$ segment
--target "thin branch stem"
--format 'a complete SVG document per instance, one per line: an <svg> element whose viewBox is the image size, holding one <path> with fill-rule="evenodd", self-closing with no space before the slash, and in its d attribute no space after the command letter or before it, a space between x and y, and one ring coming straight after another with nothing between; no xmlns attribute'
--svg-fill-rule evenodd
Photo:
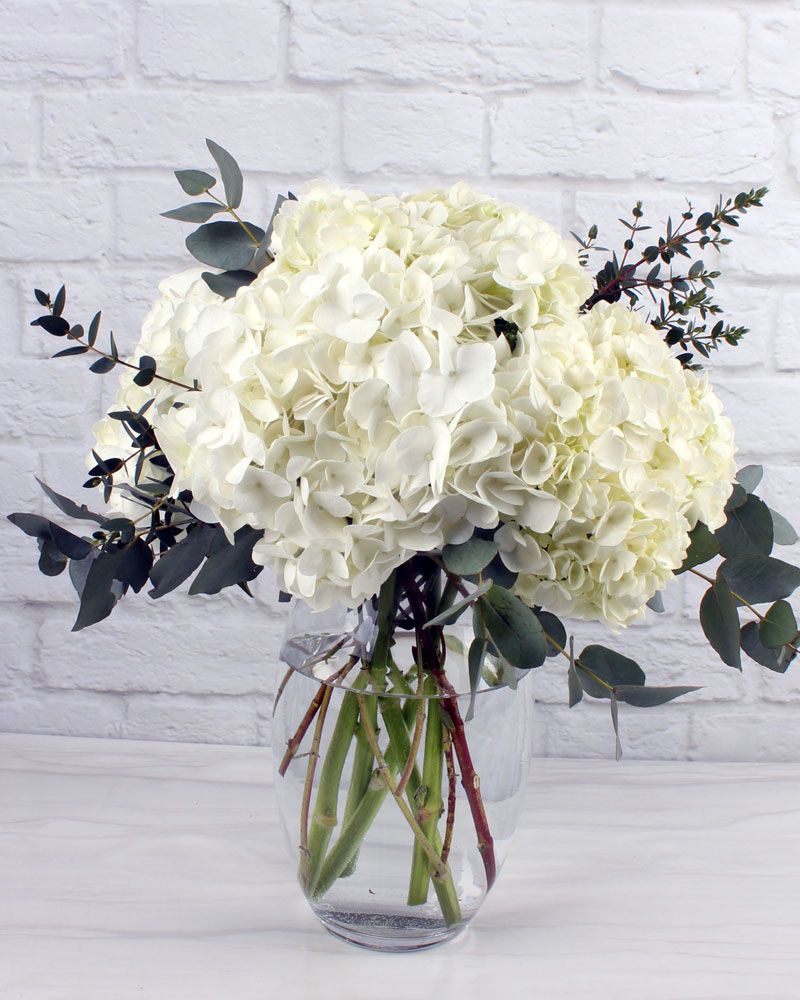
<svg viewBox="0 0 800 1000"><path fill-rule="evenodd" d="M261 244L252 231L233 208L224 201L218 197L209 190L205 193L219 204L225 207L226 211L231 214L235 220L245 232L253 244L257 247Z"/></svg>
<svg viewBox="0 0 800 1000"><path fill-rule="evenodd" d="M422 735L425 716L424 675L418 655L417 660L417 676L418 680L416 693L417 705L415 726L410 746L409 754L397 785L398 794L402 795L407 785L412 773L418 753Z"/></svg>
<svg viewBox="0 0 800 1000"><path fill-rule="evenodd" d="M453 837L456 801L456 776L452 741L448 729L443 726L443 747L448 780L447 817L441 855L443 862L448 862Z"/></svg>
<svg viewBox="0 0 800 1000"><path fill-rule="evenodd" d="M120 358L107 353L84 341L83 337L75 336L70 329L66 335L67 339L75 341L101 357L112 361L116 364L132 370L138 373L141 370L138 365L125 361ZM153 377L154 379L187 391L201 391L197 386L190 386L158 374L156 370Z"/></svg>
<svg viewBox="0 0 800 1000"><path fill-rule="evenodd" d="M325 685L325 689L320 706L313 736L304 785L301 808L300 827L300 875L302 884L306 885L308 877L309 858L308 843L308 833L310 805L314 777L319 756L319 748L324 724L333 689L330 685Z"/></svg>
<svg viewBox="0 0 800 1000"><path fill-rule="evenodd" d="M379 745L377 735L368 717L365 695L359 691L357 697L364 734L369 743L376 761L378 771L384 783L395 800L421 848L430 862L436 877L443 880L449 878L451 873L448 866L441 858L423 831L402 795L398 793L398 786L394 781Z"/></svg>
<svg viewBox="0 0 800 1000"><path fill-rule="evenodd" d="M321 682L320 687L309 705L295 732L288 742L287 747L279 767L279 775L284 776L301 743L308 729L321 707L326 691L331 689L331 684L347 674L355 665L358 661L358 657L352 655L347 663L329 680L325 682Z"/></svg>

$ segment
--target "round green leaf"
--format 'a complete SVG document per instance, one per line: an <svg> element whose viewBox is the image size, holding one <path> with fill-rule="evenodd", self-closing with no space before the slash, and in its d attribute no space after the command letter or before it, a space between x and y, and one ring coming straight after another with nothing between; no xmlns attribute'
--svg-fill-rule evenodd
<svg viewBox="0 0 800 1000"><path fill-rule="evenodd" d="M237 222L219 221L204 225L188 236L185 242L188 250L197 259L206 264L225 270L237 270L246 268L252 259L256 248L249 236ZM263 238L263 230L247 225L258 239Z"/></svg>
<svg viewBox="0 0 800 1000"><path fill-rule="evenodd" d="M175 171L175 175L184 192L191 196L197 196L207 191L216 184L216 179L205 171L188 169Z"/></svg>
<svg viewBox="0 0 800 1000"><path fill-rule="evenodd" d="M748 465L737 472L736 477L737 482L745 489L748 494L752 494L760 483L763 477L763 467L759 465Z"/></svg>
<svg viewBox="0 0 800 1000"><path fill-rule="evenodd" d="M798 632L796 619L791 605L786 600L781 600L772 605L759 627L759 637L762 643L769 648L776 649L794 641Z"/></svg>
<svg viewBox="0 0 800 1000"><path fill-rule="evenodd" d="M546 644L542 628L533 611L517 597L498 585L494 585L480 600L481 611L486 631L500 654L510 665L524 670L540 666L546 658Z"/></svg>
<svg viewBox="0 0 800 1000"><path fill-rule="evenodd" d="M798 540L798 533L787 519L775 510L770 510L773 523L774 543L785 546L795 544Z"/></svg>
<svg viewBox="0 0 800 1000"><path fill-rule="evenodd" d="M445 545L442 550L442 556L445 567L448 571L459 576L470 576L481 572L497 554L497 545L492 541L475 536L460 544Z"/></svg>

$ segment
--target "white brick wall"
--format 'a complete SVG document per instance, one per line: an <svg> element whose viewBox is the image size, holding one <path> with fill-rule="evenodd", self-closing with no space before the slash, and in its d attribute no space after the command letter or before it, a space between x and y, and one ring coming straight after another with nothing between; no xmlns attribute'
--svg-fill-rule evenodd
<svg viewBox="0 0 800 1000"><path fill-rule="evenodd" d="M742 462L766 457L769 496L796 520L800 482L800 60L800 3L787 0L640 0L545 2L514 0L258 0L89 2L0 0L0 171L0 314L3 320L0 509L42 509L33 474L73 493L81 479L87 427L111 389L79 360L50 362L43 337L30 329L30 287L66 281L81 317L102 306L121 343L130 343L160 275L186 262L182 227L156 217L181 199L170 169L203 164L206 134L229 146L247 169L246 199L251 215L265 214L277 191L322 173L375 188L420 186L462 177L532 208L566 229L601 223L611 241L623 238L614 220L641 197L659 219L689 195L699 204L749 184L771 183L767 207L752 216L726 258L729 274L720 294L753 329L749 342L714 361L715 378L738 425ZM68 631L74 604L66 579L46 580L36 572L32 544L4 522L0 606L0 730L254 743L268 740L274 662L282 614L265 579L253 604L237 593L215 600L130 600L109 622L76 636ZM695 617L700 590L692 580L667 593L668 615L619 639L657 681L693 680L706 686L698 695L655 712L622 711L624 736L632 757L800 759L800 667L781 678L748 663L742 676L719 664L703 643ZM611 748L604 704L566 710L563 671L550 664L533 679L539 704L538 752L606 756ZM581 638L598 638L597 629L580 628Z"/></svg>

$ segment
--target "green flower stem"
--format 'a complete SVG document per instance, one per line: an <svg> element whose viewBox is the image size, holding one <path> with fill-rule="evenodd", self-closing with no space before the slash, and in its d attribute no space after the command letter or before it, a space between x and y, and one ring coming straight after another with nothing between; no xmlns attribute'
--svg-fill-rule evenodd
<svg viewBox="0 0 800 1000"><path fill-rule="evenodd" d="M377 614L377 633L369 670L363 668L351 691L345 694L321 772L319 786L309 836L309 853L307 891L313 895L337 818L338 799L342 773L359 718L359 702L355 693L363 691L372 674L373 683L384 686L391 642L396 578L393 573L383 585L379 594ZM345 821L353 816L371 778L373 766L372 753L368 740L364 750L360 739L356 749L351 785L346 804ZM372 697L366 700L368 711L377 722L377 710ZM352 873L357 854L356 850L348 860L348 874ZM363 737L363 720L359 732Z"/></svg>
<svg viewBox="0 0 800 1000"><path fill-rule="evenodd" d="M438 820L443 808L442 793L443 746L441 714L436 699L431 699L425 736L422 778L422 786L415 797L416 817L426 837L430 839L438 829ZM419 905L426 902L431 872L431 867L427 857L421 850L419 842L415 842L414 847L408 897L408 905ZM426 691L429 695L437 693L436 683L430 677L426 682Z"/></svg>
<svg viewBox="0 0 800 1000"><path fill-rule="evenodd" d="M386 754L387 762L399 769L403 762L408 759L410 752L410 742L407 725L397 699L380 699L381 714L391 742ZM461 921L460 907L452 876L449 872L447 877L443 879L434 875L433 884L443 913L449 924ZM419 767L415 764L411 770L406 791L407 800L413 811L417 809L417 799L425 778L420 774ZM437 824L433 823L429 839L436 853L441 856L443 847ZM424 903L427 898L428 883L431 879L430 866L427 862L424 868L424 897L419 902ZM429 717L437 712L438 705L431 701L428 706ZM413 861L416 856L416 840L415 851L412 855L412 882L414 878ZM409 892L409 904L415 905ZM415 875L421 881L421 874Z"/></svg>
<svg viewBox="0 0 800 1000"><path fill-rule="evenodd" d="M363 690L369 679L368 673L362 670L353 685L353 689L344 695L322 768L308 839L308 858L306 886L307 892L313 893L333 829L337 823L337 807L342 773L355 731L358 718L358 708L357 695L353 692Z"/></svg>
<svg viewBox="0 0 800 1000"><path fill-rule="evenodd" d="M356 731L356 749L354 757L349 790L346 802L343 821L343 828L350 824L357 809L368 790L373 776L374 762L374 756L361 726ZM377 699L373 697L368 699L367 710L373 727L377 727ZM342 871L340 877L347 877L354 871L357 861L357 850Z"/></svg>

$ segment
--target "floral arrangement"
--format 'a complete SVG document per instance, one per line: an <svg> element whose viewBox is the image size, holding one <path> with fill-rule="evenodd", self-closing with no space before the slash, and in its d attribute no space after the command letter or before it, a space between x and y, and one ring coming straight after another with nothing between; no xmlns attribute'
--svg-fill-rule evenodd
<svg viewBox="0 0 800 1000"><path fill-rule="evenodd" d="M592 644L577 654L562 618L602 621L615 631L661 609L660 593L676 574L691 572L709 583L700 607L700 626L724 662L741 670L741 651L770 670L785 671L796 653L797 624L787 599L800 584L800 570L772 555L773 546L798 540L790 524L756 496L761 470L753 465L735 473L733 428L700 365L718 349L736 346L747 331L724 321L713 297L715 272L697 254L721 249L745 212L760 205L766 189L742 192L699 214L690 207L657 238L646 237L641 203L634 207L620 254L597 247L597 231L569 240L521 208L472 191L466 184L406 196L372 195L320 181L280 199L266 229L241 218L242 174L229 152L208 141L223 182L202 170L177 170L179 185L195 200L165 216L197 225L185 245L203 265L163 280L132 355L121 356L112 333L106 350L98 347L100 312L85 327L65 320L65 291L34 294L46 311L33 325L70 344L56 356L90 354L94 373L122 370L116 402L97 426L86 488L100 490L109 508L100 514L42 486L63 514L95 526L90 537L35 514L12 514L9 519L39 542L41 572L54 576L67 568L81 600L75 630L105 619L129 589L158 599L192 578L189 594L213 594L235 584L244 591L265 565L276 572L283 600L297 597L319 612L343 604L370 622L370 638L351 636L313 657L317 677L341 680L359 664L375 691L433 689L464 784L490 886L494 873L490 835L446 658L446 629L471 611L468 641L461 649L473 695L481 685L511 684L552 656L564 657L571 705L585 696L609 699L616 730L618 702L651 708L697 688L647 686L641 666L612 648ZM359 727L368 734L360 766L367 779L375 766L399 804L413 773L399 753L381 752L361 694L353 702L353 718L318 794L337 788L348 747ZM443 885L441 843L410 816L421 853L414 878ZM301 875L308 892L316 895L330 834L304 835ZM286 748L284 772L324 707L322 687ZM391 746L419 750L423 723L411 715ZM416 639L411 666L400 670L391 652L401 631ZM424 767L442 770L442 746L433 739ZM451 893L438 893L448 923L458 920ZM313 752L307 782L310 797L317 754Z"/></svg>

